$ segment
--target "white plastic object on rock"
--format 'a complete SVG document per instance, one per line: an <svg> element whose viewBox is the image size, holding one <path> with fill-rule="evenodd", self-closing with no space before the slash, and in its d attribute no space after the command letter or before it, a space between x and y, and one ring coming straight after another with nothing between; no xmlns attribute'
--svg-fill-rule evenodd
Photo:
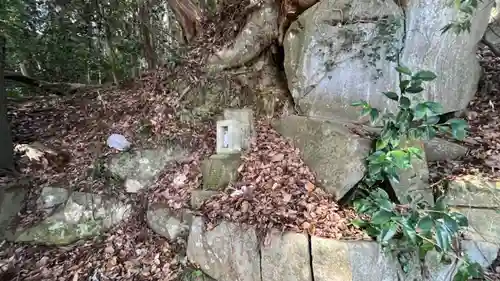
<svg viewBox="0 0 500 281"><path fill-rule="evenodd" d="M107 140L107 144L110 148L114 148L118 150L123 151L127 150L130 148L131 144L123 135L119 134L113 134L109 136Z"/></svg>

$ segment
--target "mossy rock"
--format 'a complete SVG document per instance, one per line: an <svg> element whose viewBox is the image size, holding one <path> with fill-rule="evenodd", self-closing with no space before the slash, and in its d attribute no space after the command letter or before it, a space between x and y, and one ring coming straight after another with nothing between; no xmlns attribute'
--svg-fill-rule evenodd
<svg viewBox="0 0 500 281"><path fill-rule="evenodd" d="M233 182L237 179L238 173L238 168L241 163L240 154L215 154L209 158L202 161L201 167L203 178L203 189L208 190L221 190L225 188L229 183Z"/></svg>
<svg viewBox="0 0 500 281"><path fill-rule="evenodd" d="M181 281L217 281L203 272L202 270L190 267L189 267L184 270L184 271L181 276Z"/></svg>

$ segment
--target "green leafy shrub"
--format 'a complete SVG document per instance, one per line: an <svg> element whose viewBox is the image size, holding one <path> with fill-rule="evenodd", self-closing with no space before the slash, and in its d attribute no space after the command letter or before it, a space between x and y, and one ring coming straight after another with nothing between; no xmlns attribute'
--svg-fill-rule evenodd
<svg viewBox="0 0 500 281"><path fill-rule="evenodd" d="M447 24L440 30L444 33L450 30L456 34L460 34L466 31L470 33L470 29L472 25L472 21L474 14L478 7L478 4L483 2L483 0L449 0L449 5L454 7L458 12L458 18Z"/></svg>
<svg viewBox="0 0 500 281"><path fill-rule="evenodd" d="M469 262L467 258L461 258L455 253L454 242L468 225L468 220L464 215L450 210L442 196L434 202L427 202L420 196L408 196L406 204L398 204L392 201L383 187L389 182L400 182L398 171L410 169L414 158L423 159L421 149L405 145L414 141L430 140L440 133L450 134L457 139L463 139L466 135L468 126L466 121L461 119L452 119L443 123L439 123L443 108L439 103L425 100L418 94L424 91L423 84L435 79L436 75L429 71L421 71L414 73L406 67L400 66L395 69L401 74L399 92L384 92L385 96L397 103L397 113L386 112L382 113L365 101L354 102L353 106L361 107L361 116L368 116L373 124L382 124L382 130L375 143L375 147L367 159L368 171L363 180L364 196L352 203L358 213L367 215L369 219L352 221L354 225L363 228L385 248L396 253L400 260L410 260L409 255L416 254L422 262L429 251L436 250L443 260L447 258L460 258L463 262L455 277L456 281L467 280L482 274L481 268L478 264ZM408 264L402 264L403 270L408 271Z"/></svg>

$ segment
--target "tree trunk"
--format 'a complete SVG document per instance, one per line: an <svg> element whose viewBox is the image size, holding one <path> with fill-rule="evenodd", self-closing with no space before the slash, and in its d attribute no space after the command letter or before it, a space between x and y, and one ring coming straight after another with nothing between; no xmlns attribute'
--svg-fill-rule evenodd
<svg viewBox="0 0 500 281"><path fill-rule="evenodd" d="M87 48L86 63L85 61L86 67L86 82L87 84L91 84L92 82L91 65L90 61L92 57L93 49L93 41L92 43L93 38L92 15L92 2L88 2L88 3L83 2L84 8L84 13L83 18L84 18L87 29Z"/></svg>
<svg viewBox="0 0 500 281"><path fill-rule="evenodd" d="M117 64L111 37L110 27L106 25L105 27L106 31L106 40L105 42L106 48L108 52L109 57L111 66L111 71L114 83L118 85L119 81L117 73L116 64Z"/></svg>
<svg viewBox="0 0 500 281"><path fill-rule="evenodd" d="M117 72L117 61L114 46L112 40L112 33L110 23L111 14L106 14L103 6L100 2L96 0L95 2L97 9L99 12L99 17L100 22L98 25L99 30L104 31L105 39L103 43L106 51L106 55L108 56L111 68L111 73L115 84L119 84L119 80Z"/></svg>
<svg viewBox="0 0 500 281"><path fill-rule="evenodd" d="M181 26L186 43L188 43L195 37L198 32L200 28L201 15L201 11L199 7L191 0L168 0L167 2L174 13L177 19Z"/></svg>
<svg viewBox="0 0 500 281"><path fill-rule="evenodd" d="M156 69L156 56L153 44L153 38L151 30L150 19L150 3L148 0L144 0L141 4L139 8L139 16L141 29L141 33L143 45L144 58L146 59L148 65L148 69Z"/></svg>
<svg viewBox="0 0 500 281"><path fill-rule="evenodd" d="M25 76L30 76L30 74L27 67L28 63L27 60L22 60L24 61L20 63L19 66L21 73Z"/></svg>
<svg viewBox="0 0 500 281"><path fill-rule="evenodd" d="M0 169L5 170L14 170L14 161L13 144L10 127L7 118L7 94L5 90L4 80L5 56L5 50L6 40L4 36L0 35Z"/></svg>

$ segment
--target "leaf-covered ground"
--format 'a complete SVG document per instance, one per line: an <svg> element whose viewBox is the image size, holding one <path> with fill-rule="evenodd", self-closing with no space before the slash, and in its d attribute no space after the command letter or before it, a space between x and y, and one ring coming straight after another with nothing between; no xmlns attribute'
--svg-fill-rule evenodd
<svg viewBox="0 0 500 281"><path fill-rule="evenodd" d="M191 191L201 184L200 161L214 152L215 146L214 116L207 114L193 122L182 119L185 92L168 88L177 77L165 69L145 75L133 83L111 87L64 98L44 98L22 103L11 103L8 108L15 143L29 143L36 141L57 151L66 151L70 156L69 161L56 162L46 166L36 164L19 155L19 167L32 184L26 205L20 215L22 224L29 224L39 219L40 214L33 212L36 199L43 186L60 186L88 192L111 194L134 205L134 217L101 237L90 241L83 241L72 246L59 248L3 243L0 252L0 269L8 269L2 280L178 280L187 262L182 255L185 241L169 241L153 233L146 225L145 212L147 205L156 202L163 202L175 209L188 207ZM272 227L310 233L315 235L344 239L363 239L363 233L349 225L348 221L357 216L352 210L340 208L334 200L315 186L315 176L301 159L297 150L270 127L266 119L259 119L257 126L257 137L252 142L252 147L243 157L239 181L196 211L208 219L209 227L221 219L253 224L264 230ZM500 61L485 49L478 53L486 73L476 97L470 104L467 116L471 129L471 136L463 143L472 149L465 159L435 163L431 166L434 180L465 174L480 174L495 180L499 176L500 162L500 139L497 127L500 116L500 82L497 78L500 73ZM115 152L105 145L106 138L113 133L125 134L137 147L152 147L168 139L191 149L191 159L166 169L153 187L137 195L126 194L120 186L111 188L109 182L93 173L102 159ZM191 83L206 83L187 66L180 73ZM215 23L207 23L207 29L218 30ZM237 17L228 17L237 25L241 25ZM221 38L229 33L221 33L209 38ZM212 42L210 48L218 44Z"/></svg>

